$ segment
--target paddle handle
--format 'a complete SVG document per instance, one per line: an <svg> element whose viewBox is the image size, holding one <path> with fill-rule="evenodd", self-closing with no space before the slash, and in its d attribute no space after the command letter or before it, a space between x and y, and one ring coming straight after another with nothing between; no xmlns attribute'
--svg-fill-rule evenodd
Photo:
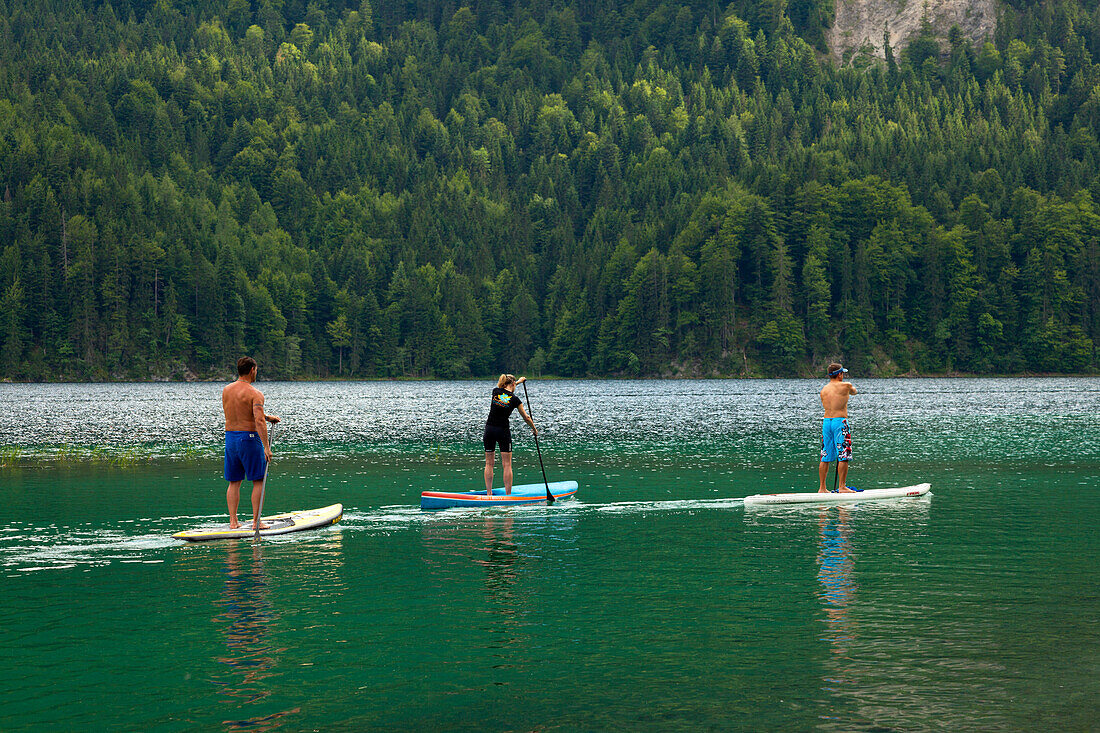
<svg viewBox="0 0 1100 733"><path fill-rule="evenodd" d="M540 448L537 431L533 429L533 431L537 452L546 490L547 505L552 505L555 500L549 488ZM526 386L526 379L523 383L526 404L533 423L533 412Z"/></svg>

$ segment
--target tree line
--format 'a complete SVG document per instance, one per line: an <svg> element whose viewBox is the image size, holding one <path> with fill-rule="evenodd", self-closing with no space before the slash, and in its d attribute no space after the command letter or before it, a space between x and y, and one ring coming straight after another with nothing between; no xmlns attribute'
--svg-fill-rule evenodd
<svg viewBox="0 0 1100 733"><path fill-rule="evenodd" d="M133 379L225 375L240 354L252 354L273 377L469 377L506 371L567 376L813 375L835 357L865 373L1089 373L1097 370L1100 323L1100 8L1094 0L1003 4L995 37L976 47L955 31L942 40L931 29L882 63L860 54L838 67L822 60L831 2L761 0L615 3L478 0L388 3L280 0L176 1L0 0L0 377L19 379Z"/></svg>

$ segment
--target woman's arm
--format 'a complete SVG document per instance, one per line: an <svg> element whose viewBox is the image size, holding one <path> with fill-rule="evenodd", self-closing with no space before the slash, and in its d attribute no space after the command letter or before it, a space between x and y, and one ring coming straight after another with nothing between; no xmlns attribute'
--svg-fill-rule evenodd
<svg viewBox="0 0 1100 733"><path fill-rule="evenodd" d="M534 434L537 436L538 432L536 428L532 418L528 415L521 403L517 408L525 422L530 426Z"/></svg>

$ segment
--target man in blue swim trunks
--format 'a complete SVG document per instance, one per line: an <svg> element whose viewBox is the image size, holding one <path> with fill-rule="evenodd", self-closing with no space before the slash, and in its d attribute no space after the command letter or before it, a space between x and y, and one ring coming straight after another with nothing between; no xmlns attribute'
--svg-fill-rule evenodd
<svg viewBox="0 0 1100 733"><path fill-rule="evenodd" d="M239 528L237 513L241 483L246 478L252 483L253 528L259 521L260 502L267 463L272 456L266 422L274 424L281 421L277 416L264 413L264 395L253 386L257 373L257 362L250 357L243 357L237 361L238 379L224 388L222 394L223 407L225 418L225 450L224 479L229 482L226 494L231 528ZM266 525L260 524L258 529L267 529Z"/></svg>
<svg viewBox="0 0 1100 733"><path fill-rule="evenodd" d="M826 368L830 382L821 389L820 396L825 413L822 428L822 447L819 468L819 493L827 493L826 482L830 463L834 460L838 461L839 491L843 493L852 492L846 485L846 478L852 451L847 409L849 396L857 394L856 388L849 383L844 382L844 375L848 370L838 363L832 363Z"/></svg>

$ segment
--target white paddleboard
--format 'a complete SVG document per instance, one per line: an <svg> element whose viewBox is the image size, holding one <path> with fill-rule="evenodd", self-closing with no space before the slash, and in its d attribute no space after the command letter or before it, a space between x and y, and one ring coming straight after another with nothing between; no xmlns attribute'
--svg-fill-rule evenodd
<svg viewBox="0 0 1100 733"><path fill-rule="evenodd" d="M930 491L930 483L923 483L918 485L896 488L870 489L858 492L842 493L804 493L762 494L745 497L744 505L805 504L824 504L849 503L873 500L908 498L923 496Z"/></svg>
<svg viewBox="0 0 1100 733"><path fill-rule="evenodd" d="M269 525L268 529L261 530L259 534L263 537L283 534L322 527L336 523L342 515L342 504L334 504L327 507L303 511L290 512L262 518L262 522ZM249 520L234 530L226 523L221 525L182 531L172 535L173 538L194 542L199 541L253 537L255 533Z"/></svg>

